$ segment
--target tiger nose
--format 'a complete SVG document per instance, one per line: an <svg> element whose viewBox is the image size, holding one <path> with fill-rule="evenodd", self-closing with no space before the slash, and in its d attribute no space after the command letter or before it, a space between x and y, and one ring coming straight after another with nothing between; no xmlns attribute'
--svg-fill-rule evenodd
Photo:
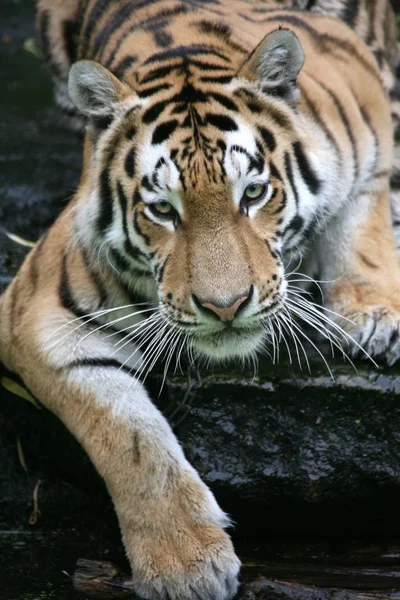
<svg viewBox="0 0 400 600"><path fill-rule="evenodd" d="M250 302L253 292L253 287L252 285L249 291L246 295L240 295L231 305L227 307L223 305L212 302L205 302L200 300L193 294L193 298L197 306L212 312L222 321L226 322L233 321L240 311Z"/></svg>

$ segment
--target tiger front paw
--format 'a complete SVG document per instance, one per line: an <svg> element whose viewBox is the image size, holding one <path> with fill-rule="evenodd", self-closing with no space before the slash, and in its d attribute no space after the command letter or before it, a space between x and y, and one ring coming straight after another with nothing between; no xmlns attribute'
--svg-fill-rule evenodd
<svg viewBox="0 0 400 600"><path fill-rule="evenodd" d="M219 526L212 524L198 524L190 526L183 523L176 529L172 537L167 538L154 532L146 532L153 537L137 539L134 543L134 554L132 562L134 590L141 598L157 600L228 600L234 597L238 587L238 576L240 562L235 553L230 538Z"/></svg>
<svg viewBox="0 0 400 600"><path fill-rule="evenodd" d="M376 305L358 309L353 311L349 310L341 314L344 318L340 320L340 324L343 328L352 338L349 340L351 348L350 353L353 357L367 357L367 355L378 362L387 364L389 366L393 365L400 357L400 311L381 305Z"/></svg>

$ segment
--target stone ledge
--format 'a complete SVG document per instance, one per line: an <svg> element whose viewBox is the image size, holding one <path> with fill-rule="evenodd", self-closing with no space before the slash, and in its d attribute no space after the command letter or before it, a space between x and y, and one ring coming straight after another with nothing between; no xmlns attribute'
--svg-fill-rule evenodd
<svg viewBox="0 0 400 600"><path fill-rule="evenodd" d="M350 365L334 365L335 382L316 365L314 376L281 366L269 371L265 365L257 379L243 373L238 378L230 372L203 375L201 385L187 394L188 379L179 375L170 377L157 404L171 422L188 458L215 493L220 503L237 521L237 530L256 535L263 533L285 535L351 535L377 532L400 535L400 519L398 515L400 495L400 377L397 370L374 371L361 364L357 376ZM3 390L0 410L3 414L3 434L12 427L17 430L26 456L34 457L35 467L51 474L61 473L64 480L80 488L95 491L99 489L99 480L80 447L54 416ZM156 390L160 380L153 378L150 386Z"/></svg>

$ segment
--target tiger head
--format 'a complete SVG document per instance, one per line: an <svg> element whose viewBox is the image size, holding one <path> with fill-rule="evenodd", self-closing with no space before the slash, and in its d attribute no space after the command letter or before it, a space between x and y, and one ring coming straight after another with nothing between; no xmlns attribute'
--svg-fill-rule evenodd
<svg viewBox="0 0 400 600"><path fill-rule="evenodd" d="M302 144L296 136L297 76L303 64L303 53L297 37L290 30L280 29L268 34L235 73L222 58L199 55L191 61L181 57L168 65L150 60L137 75L136 89L121 82L98 63L84 60L74 64L70 72L69 91L71 98L86 118L91 149L90 164L84 179L85 213L81 221L94 245L107 251L107 259L115 265L126 285L156 296L167 323L189 337L199 354L218 359L248 356L261 347L267 338L271 316L284 309L287 283L285 279L283 255L298 243L305 231L304 219L299 213L299 198L293 179L293 155L306 170L315 189L320 183Z"/></svg>

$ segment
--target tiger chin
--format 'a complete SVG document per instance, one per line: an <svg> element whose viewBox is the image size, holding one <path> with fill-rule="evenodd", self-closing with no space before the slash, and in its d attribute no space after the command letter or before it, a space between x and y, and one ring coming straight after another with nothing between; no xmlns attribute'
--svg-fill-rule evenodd
<svg viewBox="0 0 400 600"><path fill-rule="evenodd" d="M376 30L374 40L390 39L391 9L382 10L387 20L367 23L370 13L362 0L346 12L343 2L313 2L315 12L270 11L271 5L232 0L140 2L38 0L38 22L42 45L55 83L56 101L75 128L86 123L81 183L71 203L31 252L0 301L0 358L10 370L17 372L40 402L59 417L85 449L106 484L116 511L137 594L152 600L228 600L236 594L240 564L226 529L231 523L187 459L166 420L152 402L143 382L148 371L161 359L166 370L171 360L185 352L212 360L248 357L290 335L299 349L305 321L340 347L346 338L355 353L362 351L391 363L399 359L400 272L391 216L400 212L395 194L390 205L389 180L392 167L392 128L388 98L380 70L392 86L384 48L375 58L363 41L342 22L322 12L343 14L361 35ZM325 300L325 312L319 311L300 289L317 271Z"/></svg>

